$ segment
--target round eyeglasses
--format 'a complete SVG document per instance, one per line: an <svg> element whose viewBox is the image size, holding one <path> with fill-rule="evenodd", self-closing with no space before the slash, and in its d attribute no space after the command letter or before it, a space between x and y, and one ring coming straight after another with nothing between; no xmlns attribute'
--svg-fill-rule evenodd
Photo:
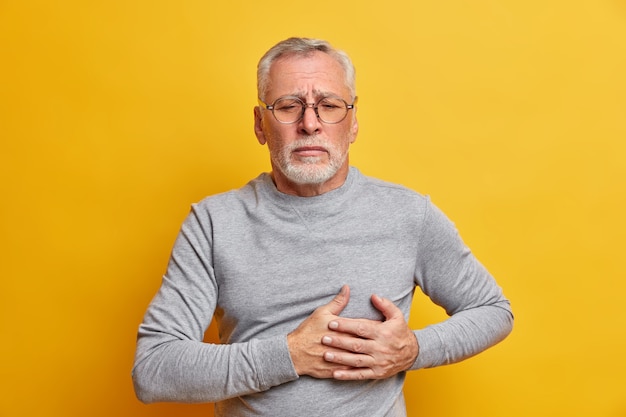
<svg viewBox="0 0 626 417"><path fill-rule="evenodd" d="M326 97L322 98L315 103L306 103L297 97L291 96L287 96L276 99L273 104L269 105L259 99L258 102L261 107L271 111L277 121L284 124L292 124L298 122L302 119L307 108L313 108L318 119L327 124L335 124L344 120L349 110L354 108L358 100L356 97L352 104L349 104L339 97Z"/></svg>

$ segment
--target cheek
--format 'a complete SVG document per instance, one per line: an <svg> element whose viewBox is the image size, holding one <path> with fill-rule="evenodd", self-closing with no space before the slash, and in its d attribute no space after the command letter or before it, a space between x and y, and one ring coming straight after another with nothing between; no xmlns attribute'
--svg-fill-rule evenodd
<svg viewBox="0 0 626 417"><path fill-rule="evenodd" d="M268 139L268 141L274 149L281 149L289 144L294 142L298 140L299 135L297 129L295 125L285 125L281 124L277 126L276 125L266 126L265 134Z"/></svg>
<svg viewBox="0 0 626 417"><path fill-rule="evenodd" d="M347 126L339 132L337 132L337 137L342 138L338 144L342 149L346 149L356 140L356 135L352 125Z"/></svg>
<svg viewBox="0 0 626 417"><path fill-rule="evenodd" d="M285 147L285 142L283 137L280 133L273 130L269 130L266 132L267 144L270 153L275 154L280 153Z"/></svg>

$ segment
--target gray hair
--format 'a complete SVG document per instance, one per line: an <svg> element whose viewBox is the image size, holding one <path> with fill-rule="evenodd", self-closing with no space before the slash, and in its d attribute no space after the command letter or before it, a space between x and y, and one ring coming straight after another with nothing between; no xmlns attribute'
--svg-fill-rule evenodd
<svg viewBox="0 0 626 417"><path fill-rule="evenodd" d="M346 53L331 46L327 41L316 39L291 37L280 42L267 51L260 60L257 67L257 84L258 96L261 100L265 100L265 96L269 87L269 75L270 69L273 63L280 58L290 56L306 57L318 51L328 54L336 60L342 67L345 73L345 82L353 98L356 98L355 75L355 68L350 58Z"/></svg>

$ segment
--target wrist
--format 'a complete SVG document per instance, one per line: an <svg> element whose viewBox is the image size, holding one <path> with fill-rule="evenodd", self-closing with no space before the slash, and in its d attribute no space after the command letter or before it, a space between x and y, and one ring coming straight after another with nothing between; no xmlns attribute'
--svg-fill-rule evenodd
<svg viewBox="0 0 626 417"><path fill-rule="evenodd" d="M288 350L291 362L294 369L298 376L302 375L303 371L300 364L297 346L298 346L297 337L293 334L296 332L292 332L287 334L286 338Z"/></svg>

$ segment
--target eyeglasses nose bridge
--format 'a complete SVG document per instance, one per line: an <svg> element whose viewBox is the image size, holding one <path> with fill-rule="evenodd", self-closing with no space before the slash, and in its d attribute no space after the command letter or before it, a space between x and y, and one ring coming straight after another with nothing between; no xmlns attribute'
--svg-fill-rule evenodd
<svg viewBox="0 0 626 417"><path fill-rule="evenodd" d="M308 103L302 102L302 113L300 119L301 120L303 119L307 109L309 108L313 109L316 116L316 118L321 120L320 117L318 110L318 103Z"/></svg>

